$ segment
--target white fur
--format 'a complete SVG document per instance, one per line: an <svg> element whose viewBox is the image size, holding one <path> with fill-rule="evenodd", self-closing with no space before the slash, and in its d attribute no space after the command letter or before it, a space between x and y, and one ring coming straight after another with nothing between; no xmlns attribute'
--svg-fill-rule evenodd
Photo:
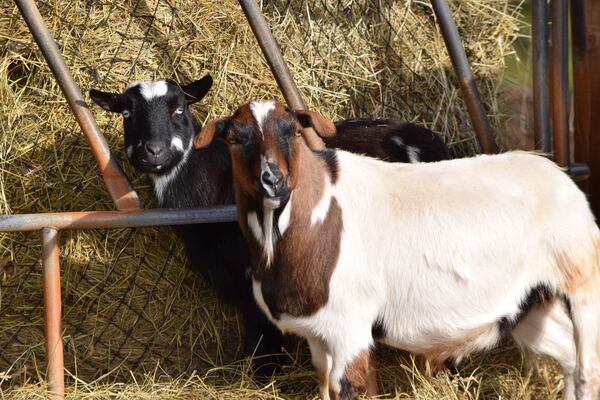
<svg viewBox="0 0 600 400"><path fill-rule="evenodd" d="M270 266L274 251L274 239L273 235L274 213L274 209L271 207L264 207L263 210L264 241L263 246L266 259L266 264Z"/></svg>
<svg viewBox="0 0 600 400"><path fill-rule="evenodd" d="M311 226L314 226L316 223L324 221L326 217L330 207L331 199L331 185L328 176L325 176L325 183L324 192L322 197L317 204L313 209L311 215Z"/></svg>
<svg viewBox="0 0 600 400"><path fill-rule="evenodd" d="M406 148L409 160L412 163L418 163L420 160L420 151L417 147L413 146L406 146Z"/></svg>
<svg viewBox="0 0 600 400"><path fill-rule="evenodd" d="M131 159L133 154L133 147L132 145L128 145L126 149L126 153L129 159Z"/></svg>
<svg viewBox="0 0 600 400"><path fill-rule="evenodd" d="M181 138L177 136L174 136L171 141L171 146L180 151L184 151L184 146Z"/></svg>
<svg viewBox="0 0 600 400"><path fill-rule="evenodd" d="M292 199L293 193L291 193L288 201L281 213L280 213L278 221L278 227L279 231L282 236L287 229L290 223L292 204Z"/></svg>
<svg viewBox="0 0 600 400"><path fill-rule="evenodd" d="M406 150L410 163L418 163L420 160L420 149L414 146L406 146L404 142L401 137L395 136L394 136L390 139L393 141L400 147Z"/></svg>
<svg viewBox="0 0 600 400"><path fill-rule="evenodd" d="M393 141L400 147L404 147L404 142L402 138L397 136L394 136L390 139Z"/></svg>
<svg viewBox="0 0 600 400"><path fill-rule="evenodd" d="M128 86L128 88L136 86L139 86L140 92L144 99L148 102L157 97L163 96L167 93L168 87L166 81L153 81L151 82L142 82L134 83Z"/></svg>
<svg viewBox="0 0 600 400"><path fill-rule="evenodd" d="M275 101L271 100L267 101L256 102L256 101L250 103L250 108L259 128L262 134L263 130L263 125L265 120L270 112L275 109Z"/></svg>
<svg viewBox="0 0 600 400"><path fill-rule="evenodd" d="M149 174L150 177L153 183L153 187L155 195L158 201L159 205L162 205L164 198L164 192L168 186L172 179L174 179L179 173L181 168L187 161L192 149L193 141L189 140L187 147L184 151L182 158L177 165L170 170L167 174L159 175L153 174Z"/></svg>
<svg viewBox="0 0 600 400"><path fill-rule="evenodd" d="M264 242L263 234L262 233L262 229L258 220L257 213L254 211L252 211L248 213L247 218L247 222L250 229L256 240L262 245Z"/></svg>
<svg viewBox="0 0 600 400"><path fill-rule="evenodd" d="M494 346L499 339L498 322L501 318L514 316L531 288L542 283L556 289L565 287L567 270L576 268L565 259L577 260L580 268L599 269L595 247L600 241L600 234L584 195L571 180L550 161L542 157L519 152L426 164L393 164L338 151L339 176L334 186L324 189L324 195L311 215L311 222L324 220L331 199L335 198L342 212L342 230L339 256L329 284L328 302L313 315L298 317L283 313L278 321L273 319L263 301L259 283L253 286L258 305L279 328L309 338L321 338L332 358L329 385L337 393L346 365L372 345L371 326L380 320L386 334L384 343L419 354L445 350L455 359ZM590 398L596 394L595 382L600 382L599 362L595 349L600 321L598 292L583 300L571 294L574 322L584 335L577 347L584 352L578 361L579 374L593 383L579 383L578 399ZM563 333L545 333L538 341L522 339L521 342L557 357L565 370L573 369L573 339L562 315L548 312L549 329L563 329ZM559 341L560 349L551 350L551 341Z"/></svg>

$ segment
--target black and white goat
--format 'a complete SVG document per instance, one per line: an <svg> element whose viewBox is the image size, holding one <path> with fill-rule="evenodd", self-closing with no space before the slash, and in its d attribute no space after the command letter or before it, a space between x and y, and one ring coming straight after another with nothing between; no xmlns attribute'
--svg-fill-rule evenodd
<svg viewBox="0 0 600 400"><path fill-rule="evenodd" d="M375 340L425 356L430 363L437 364L447 359L459 360L469 354L494 347L504 335L511 335L522 346L558 359L565 378L564 399L597 400L600 383L600 365L598 354L600 319L600 233L584 195L563 171L545 157L519 152L423 164L392 164L338 150L311 152L299 135L308 115L287 111L279 102L253 102L241 107L230 117L209 122L195 141L201 147L219 136L230 146L239 223L251 246L253 295L263 311L279 329L306 337L320 378L321 398L353 398L353 387L369 387L371 372L367 356ZM309 118L323 119L314 112Z"/></svg>
<svg viewBox="0 0 600 400"><path fill-rule="evenodd" d="M123 114L126 153L133 166L150 177L157 202L162 207L181 208L234 204L230 157L226 144L218 141L203 150L192 150L192 140L200 130L200 124L194 117L188 107L204 97L212 85L212 78L207 76L182 88L172 80L131 84L123 94L90 90L90 97L105 110ZM207 277L221 297L237 306L244 316L246 334L243 353L258 356L281 353L282 335L264 316L257 307L252 297L251 283L247 276L250 259L248 247L236 222L180 226L176 228L185 245L192 268ZM393 120L350 120L338 122L335 128L329 123L325 129L330 133L337 128L337 136L325 138L329 145L360 152L392 161L431 161L449 158L448 149L439 136L426 128ZM275 361L267 357L257 357L256 362L260 364Z"/></svg>

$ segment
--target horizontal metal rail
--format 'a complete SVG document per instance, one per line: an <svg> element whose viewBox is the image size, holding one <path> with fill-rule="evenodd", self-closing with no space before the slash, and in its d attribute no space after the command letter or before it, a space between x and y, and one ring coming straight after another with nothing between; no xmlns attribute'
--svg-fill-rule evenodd
<svg viewBox="0 0 600 400"><path fill-rule="evenodd" d="M203 223L215 223L236 221L236 209L233 205L215 207L183 209L157 209L114 211L94 211L11 215L0 216L0 232L37 231L49 227L59 230L142 227L173 225L181 225Z"/></svg>

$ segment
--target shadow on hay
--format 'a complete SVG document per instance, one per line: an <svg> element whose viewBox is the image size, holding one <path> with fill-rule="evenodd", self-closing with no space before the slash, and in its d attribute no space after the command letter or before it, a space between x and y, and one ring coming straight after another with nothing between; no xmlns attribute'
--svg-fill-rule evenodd
<svg viewBox="0 0 600 400"><path fill-rule="evenodd" d="M63 279L63 335L65 346L65 368L86 382L106 375L121 379L131 379L129 371L138 374L156 369L171 376L216 368L233 362L240 346L238 322L233 312L218 302L209 288L187 269L181 247L174 239L169 229L148 230L150 229L77 232L63 232L61 240L61 267ZM0 343L4 344L0 357L0 372L7 372L23 381L25 377L36 377L36 370L45 366L41 272L41 266L36 256L40 249L37 235L19 233L21 246L15 249L13 261L2 261L0 271L3 275L0 287L0 321L10 321L11 325L3 324L0 330ZM109 238L119 242L118 248L101 248L101 243ZM84 240L100 246L87 251L79 247Z"/></svg>

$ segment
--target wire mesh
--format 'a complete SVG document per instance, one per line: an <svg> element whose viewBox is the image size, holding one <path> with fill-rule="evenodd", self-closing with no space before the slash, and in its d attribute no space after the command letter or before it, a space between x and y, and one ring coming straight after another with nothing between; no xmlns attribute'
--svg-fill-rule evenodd
<svg viewBox="0 0 600 400"><path fill-rule="evenodd" d="M239 348L240 326L234 313L215 299L211 289L187 270L182 247L168 228L77 232L61 234L64 309L65 367L81 379L94 379L116 371L123 376L159 366L170 375L220 365L235 358ZM366 0L348 1L326 0L277 1L263 1L263 8L308 105L336 119L363 116L400 118L424 123L443 134L458 155L473 152L475 141L429 3L419 1ZM200 119L226 114L246 100L280 96L237 2L230 0L185 1L165 0L90 0L84 1L48 0L36 2L82 90L94 87L118 92L134 81L171 77L185 83L211 72L216 83L209 96L196 110ZM67 106L15 6L4 1L0 7L0 40L3 58L0 63L0 128L0 213L113 209L85 141L68 110ZM25 381L44 366L40 251L38 235L30 234L0 235L0 349L0 382ZM478 2L471 0L452 4L493 125L499 130L505 120L496 101L504 56L517 32L516 13L506 1ZM123 160L120 117L95 109L99 123L118 159ZM123 164L147 206L153 204L146 179Z"/></svg>

